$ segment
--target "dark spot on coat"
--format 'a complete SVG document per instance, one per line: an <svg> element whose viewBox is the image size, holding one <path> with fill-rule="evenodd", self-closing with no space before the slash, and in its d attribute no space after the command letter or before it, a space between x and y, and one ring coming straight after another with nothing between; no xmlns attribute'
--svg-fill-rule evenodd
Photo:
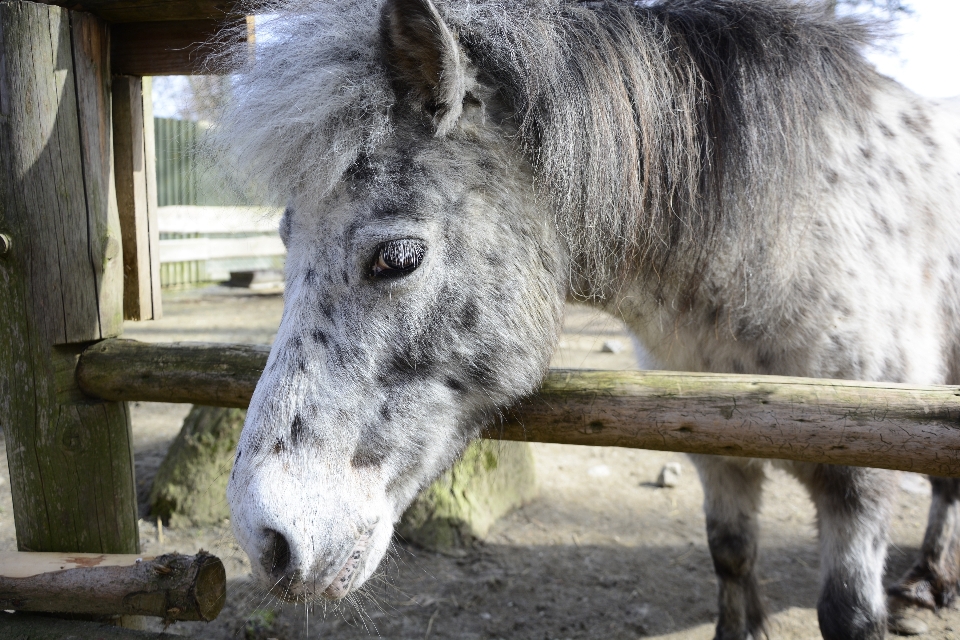
<svg viewBox="0 0 960 640"><path fill-rule="evenodd" d="M380 416L385 422L389 422L392 418L392 414L389 406L385 401L380 407L379 412Z"/></svg>
<svg viewBox="0 0 960 640"><path fill-rule="evenodd" d="M407 380L429 376L434 370L436 363L430 354L413 348L409 348L396 351L387 361L385 369L389 378Z"/></svg>
<svg viewBox="0 0 960 640"><path fill-rule="evenodd" d="M468 377L479 386L486 388L494 387L496 383L496 375L491 363L491 354L481 353L467 363L466 370Z"/></svg>
<svg viewBox="0 0 960 640"><path fill-rule="evenodd" d="M828 169L825 174L825 177L828 184L835 185L839 180L839 174L835 171L831 169Z"/></svg>
<svg viewBox="0 0 960 640"><path fill-rule="evenodd" d="M883 122L878 122L878 128L885 137L890 138L895 138L896 134Z"/></svg>
<svg viewBox="0 0 960 640"><path fill-rule="evenodd" d="M446 386L451 389L459 393L466 393L466 388L464 384L458 380L452 377L448 377L445 382Z"/></svg>
<svg viewBox="0 0 960 640"><path fill-rule="evenodd" d="M377 425L366 424L361 430L355 450L351 460L351 465L355 468L364 468L381 465L388 454L389 443L385 435L385 431Z"/></svg>
<svg viewBox="0 0 960 640"><path fill-rule="evenodd" d="M477 303L475 299L472 298L467 300L461 309L459 319L461 327L466 331L473 331L476 327L478 323L479 311Z"/></svg>
<svg viewBox="0 0 960 640"><path fill-rule="evenodd" d="M275 442L273 448L273 453L276 455L282 454L285 448L283 440L279 437Z"/></svg>
<svg viewBox="0 0 960 640"><path fill-rule="evenodd" d="M296 447L302 444L305 438L305 429L301 415L298 412L294 417L291 425L290 436L291 444Z"/></svg>
<svg viewBox="0 0 960 640"><path fill-rule="evenodd" d="M313 328L311 331L311 338L315 344L320 344L326 346L328 343L328 338L322 330L318 328Z"/></svg>
<svg viewBox="0 0 960 640"><path fill-rule="evenodd" d="M312 285L316 282L317 272L313 267L309 267L306 271L304 275L304 284L308 285Z"/></svg>
<svg viewBox="0 0 960 640"><path fill-rule="evenodd" d="M773 367L775 358L772 352L765 349L760 349L757 354L757 366L762 372L767 373L771 371Z"/></svg>

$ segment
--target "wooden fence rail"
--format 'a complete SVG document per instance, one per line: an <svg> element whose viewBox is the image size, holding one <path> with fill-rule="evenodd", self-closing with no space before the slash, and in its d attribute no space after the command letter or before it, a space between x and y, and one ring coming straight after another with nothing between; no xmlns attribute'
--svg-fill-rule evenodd
<svg viewBox="0 0 960 640"><path fill-rule="evenodd" d="M508 410L506 421L487 430L487 438L635 448L780 459L907 470L935 475L960 477L960 387L906 385L781 377L642 371L594 371L552 370L537 393ZM186 343L150 344L112 338L86 349L78 360L77 377L80 388L89 395L112 401L138 400L246 407L267 360L267 346Z"/></svg>

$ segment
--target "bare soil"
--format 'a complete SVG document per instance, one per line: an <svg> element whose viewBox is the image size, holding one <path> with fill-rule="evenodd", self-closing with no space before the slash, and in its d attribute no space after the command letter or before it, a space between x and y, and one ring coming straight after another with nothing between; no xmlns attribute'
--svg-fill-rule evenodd
<svg viewBox="0 0 960 640"><path fill-rule="evenodd" d="M229 579L228 601L221 616L211 624L179 623L168 630L210 640L248 640L321 638L460 639L611 639L649 637L676 640L711 639L716 612L716 583L706 543L701 490L692 464L681 454L619 449L536 444L534 451L541 488L539 498L501 520L484 543L457 558L426 552L398 541L367 592L337 607L280 605L248 580L249 566L225 522L212 528L164 529L162 537L145 504L152 478L190 406L136 403L132 408L136 468L141 509L140 534L143 553L212 551L224 559ZM771 618L771 638L819 639L815 608L818 579L814 511L803 489L785 473L771 470L761 520L762 536L759 569ZM280 318L282 301L279 293L241 294L218 287L170 294L164 299L164 320L126 325L125 337L151 341L270 342ZM581 306L570 306L555 366L616 369L635 367L631 342L617 321ZM901 574L917 554L929 505L929 483L914 474L902 474L892 528L888 583ZM0 458L0 551L16 548L5 453ZM923 639L960 638L960 611L954 610L918 614L931 628ZM678 461L684 470L678 487L659 489L653 484L664 463ZM617 340L623 348L618 354L600 351L607 340Z"/></svg>

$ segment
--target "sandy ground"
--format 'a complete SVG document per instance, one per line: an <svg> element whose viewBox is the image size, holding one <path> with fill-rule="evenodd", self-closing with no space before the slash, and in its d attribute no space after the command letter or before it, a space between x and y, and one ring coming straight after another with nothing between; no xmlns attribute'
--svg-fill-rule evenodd
<svg viewBox="0 0 960 640"><path fill-rule="evenodd" d="M233 539L228 522L209 529L164 529L163 540L143 504L157 468L190 406L137 403L132 407L135 457L141 512L140 533L143 553L213 551L224 559L229 581L228 603L219 619L209 625L177 623L169 631L213 640L240 639L365 638L416 639L439 638L608 639L648 637L676 640L711 639L716 611L716 584L705 539L701 489L691 464L682 454L539 444L533 446L542 491L535 501L498 522L486 543L458 558L423 551L399 541L366 592L334 609L279 605L248 580L249 565ZM771 618L771 638L819 638L815 608L818 578L813 509L803 489L787 475L771 470L761 520L762 541L759 569ZM276 293L244 294L216 288L167 295L163 321L126 325L125 337L151 341L269 342L280 319L282 300ZM553 366L615 369L634 367L631 343L615 320L575 305L568 310L566 329ZM914 558L922 536L929 500L929 483L915 474L902 474L892 528L888 582L902 573ZM0 550L16 549L5 455L0 455ZM924 639L960 638L960 611L949 610L936 615L924 611L920 617L931 627ZM653 482L664 463L678 461L684 469L680 485L672 489L658 489ZM624 350L615 354L600 351L604 341L618 340Z"/></svg>

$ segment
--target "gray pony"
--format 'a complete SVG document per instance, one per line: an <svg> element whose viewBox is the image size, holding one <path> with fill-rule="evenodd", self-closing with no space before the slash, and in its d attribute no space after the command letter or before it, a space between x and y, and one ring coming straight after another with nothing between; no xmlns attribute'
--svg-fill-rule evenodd
<svg viewBox="0 0 960 640"><path fill-rule="evenodd" d="M293 0L260 5L257 12L275 14L253 56L244 46L230 62L246 71L216 133L238 170L288 205L279 227L288 250L284 315L269 362L251 403L228 490L234 529L262 582L288 600L340 599L363 585L385 556L396 520L421 489L441 473L503 408L537 389L556 346L566 299L584 299L623 318L660 367L677 370L767 374L934 384L960 384L960 117L877 74L861 56L871 30L855 21L837 20L811 4L772 0L665 0L658 2L539 0ZM820 628L825 639L884 638L889 606L883 583L893 472L782 461L694 456L704 487L708 542L720 584L717 639L763 636L764 613L755 572L758 509L767 464L787 469L807 487L817 509L821 559ZM940 607L955 597L958 579L958 483L933 478L933 506L920 560L889 595L899 604Z"/></svg>

